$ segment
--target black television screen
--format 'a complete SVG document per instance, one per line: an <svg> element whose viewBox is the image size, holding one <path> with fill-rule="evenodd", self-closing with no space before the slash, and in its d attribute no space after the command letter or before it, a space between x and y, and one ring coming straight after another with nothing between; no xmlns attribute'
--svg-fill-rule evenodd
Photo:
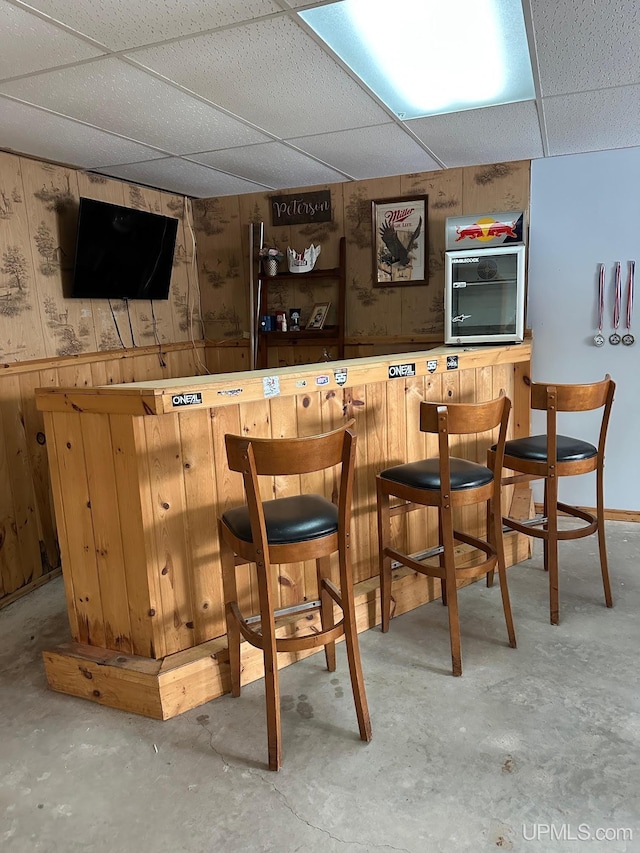
<svg viewBox="0 0 640 853"><path fill-rule="evenodd" d="M120 299L148 299L159 300L168 298L178 222L175 218L81 197L79 211L75 262L71 297L95 299L107 298Z"/></svg>

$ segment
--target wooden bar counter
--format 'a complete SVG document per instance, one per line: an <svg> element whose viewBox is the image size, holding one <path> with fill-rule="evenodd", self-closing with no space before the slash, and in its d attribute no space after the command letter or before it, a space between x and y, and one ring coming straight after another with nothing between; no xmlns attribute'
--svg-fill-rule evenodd
<svg viewBox="0 0 640 853"><path fill-rule="evenodd" d="M72 642L44 653L48 681L52 689L163 720L215 698L229 689L226 643L216 522L219 513L244 501L241 477L227 470L224 434L283 437L327 432L349 418L356 418L358 438L353 517L353 555L359 630L379 623L375 474L384 467L421 458L435 449L417 427L420 401L483 401L505 392L513 402L510 438L528 434L531 345L525 345L460 349L444 347L421 352L272 369L100 387L37 389L37 405L45 414L46 434ZM393 588L395 613L402 613L439 595L439 583L398 568ZM433 545L437 536L436 516L413 512L393 519L403 550L414 553ZM315 567L308 563L281 567L278 583L281 606L314 594ZM312 490L333 496L333 476L305 475L296 486L274 479L267 493L279 496ZM459 454L482 462L493 436L484 433L461 440ZM258 610L252 566L239 569L240 590L247 609ZM504 498L522 518L530 515L530 490L507 487ZM529 538L507 535L507 564L521 561L529 556ZM262 676L260 653L252 649L242 652L246 682ZM485 519L476 508L468 508L461 522L472 533L484 528ZM295 622L283 630L295 632Z"/></svg>

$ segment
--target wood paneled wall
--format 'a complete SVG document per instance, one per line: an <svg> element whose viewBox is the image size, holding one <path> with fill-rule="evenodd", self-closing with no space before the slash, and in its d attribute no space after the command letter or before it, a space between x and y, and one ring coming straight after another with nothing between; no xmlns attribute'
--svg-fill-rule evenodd
<svg viewBox="0 0 640 853"><path fill-rule="evenodd" d="M0 151L0 361L11 362L62 356L202 338L190 216L190 203L183 197ZM151 302L131 301L128 308L122 300L112 300L113 314L108 300L65 299L63 293L68 292L74 261L78 206L81 196L168 215L180 219L169 300Z"/></svg>
<svg viewBox="0 0 640 853"><path fill-rule="evenodd" d="M37 387L60 386L81 387L213 373L230 372L248 369L248 348L246 340L223 345L182 343L55 359L49 359L14 365L3 365L0 374L0 606L9 603L20 595L51 578L61 564L53 509L43 414L36 409L34 392Z"/></svg>
<svg viewBox="0 0 640 853"><path fill-rule="evenodd" d="M318 266L336 266L339 237L347 237L347 357L405 350L442 337L444 219L449 215L529 207L529 162L501 164L330 185L334 219L326 224L271 228L268 192L194 201L192 230L190 206L183 197L0 151L0 360L4 361L0 381L0 605L51 576L59 565L42 419L34 405L33 390L39 386L95 384L249 369L248 347L241 334L248 330L249 223L266 222L265 242L285 249L289 245L300 250L313 242L323 247ZM170 215L180 220L169 301L154 302L154 317L147 302L124 303L101 300L64 299L73 265L79 197L83 196ZM370 200L424 193L429 194L429 285L417 287L372 288ZM331 284L316 290L301 277L291 286L272 287L273 308L297 306L308 312L315 301L332 300ZM278 354L283 363L318 361L322 351L306 347ZM202 337L201 313L207 338L228 344L199 347L194 342ZM193 255L194 238L197 242L197 271ZM162 356L152 346L161 343Z"/></svg>
<svg viewBox="0 0 640 853"><path fill-rule="evenodd" d="M202 309L207 338L216 339L235 336L249 329L248 296L249 223L265 222L265 243L286 251L287 245L300 251L313 242L323 247L316 266L329 268L337 264L339 238L344 235L347 241L347 264L346 327L347 343L358 349L347 352L349 357L399 351L403 342L418 344L443 340L444 242L445 219L449 216L529 208L530 162L524 161L419 173L297 189L303 191L330 189L333 214L332 222L290 227L271 227L269 192L194 200L194 215ZM429 262L429 281L428 285L382 288L372 287L371 200L428 194ZM301 275L293 283L270 286L273 310L301 307L305 320L314 302L332 300L331 283L322 288L311 287ZM318 360L321 351L309 352L307 346L288 352L282 347L282 362L295 363Z"/></svg>

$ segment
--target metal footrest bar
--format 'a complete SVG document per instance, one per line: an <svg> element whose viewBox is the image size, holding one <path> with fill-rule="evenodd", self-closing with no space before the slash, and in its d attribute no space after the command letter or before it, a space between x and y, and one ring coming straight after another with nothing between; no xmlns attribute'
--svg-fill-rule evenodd
<svg viewBox="0 0 640 853"><path fill-rule="evenodd" d="M535 526L541 524L548 523L548 516L536 516L530 519L518 520L518 524L525 527ZM503 523L503 533L508 532L512 529L508 525Z"/></svg>
<svg viewBox="0 0 640 853"><path fill-rule="evenodd" d="M296 613L319 608L321 604L320 600L315 600L301 604L279 609L274 612L274 619L276 619ZM248 617L243 621L248 625L261 622L261 617L259 614L254 616Z"/></svg>
<svg viewBox="0 0 640 853"><path fill-rule="evenodd" d="M437 546L425 551L417 552L416 554L406 555L413 559L419 561L443 554L444 550L443 546ZM392 570L399 568L405 565L405 564L399 561L392 561L391 566Z"/></svg>

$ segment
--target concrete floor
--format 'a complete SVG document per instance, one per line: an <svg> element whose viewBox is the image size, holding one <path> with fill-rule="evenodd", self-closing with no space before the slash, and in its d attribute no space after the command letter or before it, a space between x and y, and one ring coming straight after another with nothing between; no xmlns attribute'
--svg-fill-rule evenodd
<svg viewBox="0 0 640 853"><path fill-rule="evenodd" d="M509 571L519 649L508 649L497 584L491 591L479 583L461 592L464 677L451 677L446 611L437 601L393 620L389 635L373 629L360 636L374 736L370 745L359 742L343 647L339 649L338 672L326 673L320 654L281 673L285 765L278 774L267 771L262 682L248 686L237 701L227 695L163 724L48 691L40 651L69 639L62 583L58 579L0 612L0 847L4 853L93 851L97 853L212 853L216 851L461 851L579 851L582 835L602 829L611 840L586 844L590 851L640 851L640 698L638 694L640 633L640 524L611 522L608 537L615 609L604 608L594 536L561 547L561 626L549 626L547 583L540 556ZM632 831L632 840L623 840L623 829Z"/></svg>

